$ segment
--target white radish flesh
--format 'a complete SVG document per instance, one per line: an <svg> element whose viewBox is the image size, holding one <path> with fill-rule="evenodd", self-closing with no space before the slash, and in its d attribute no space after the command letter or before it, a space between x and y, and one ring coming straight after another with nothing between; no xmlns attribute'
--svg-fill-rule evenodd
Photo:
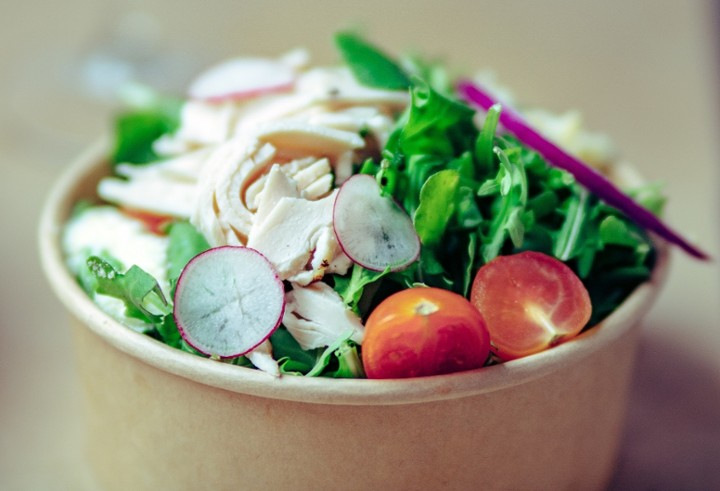
<svg viewBox="0 0 720 491"><path fill-rule="evenodd" d="M259 252L246 247L224 246L209 250L193 258L184 269L178 281L174 302L174 316L178 329L187 343L204 354L226 358L238 356L247 353L265 341L279 325L283 316L285 307L284 286L270 262Z"/></svg>
<svg viewBox="0 0 720 491"><path fill-rule="evenodd" d="M409 216L393 199L382 195L381 190L374 177L367 175L355 175L342 184L336 198L333 213L334 229L341 247L347 256L354 262L370 270L383 271L388 268L395 271L405 268L418 258L420 251L420 241Z"/></svg>
<svg viewBox="0 0 720 491"><path fill-rule="evenodd" d="M296 75L292 67L285 63L271 59L255 58L237 58L225 62L208 69L197 77L191 84L188 91L191 98L213 102L221 102L227 100L237 100L250 98L269 93L288 90L292 88Z"/></svg>

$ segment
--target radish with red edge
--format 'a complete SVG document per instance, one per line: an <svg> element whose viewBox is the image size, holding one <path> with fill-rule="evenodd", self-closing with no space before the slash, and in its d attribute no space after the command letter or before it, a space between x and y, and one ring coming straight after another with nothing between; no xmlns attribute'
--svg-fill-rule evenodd
<svg viewBox="0 0 720 491"><path fill-rule="evenodd" d="M333 226L341 248L352 261L367 269L378 271L383 271L389 268L393 271L401 270L415 261L420 253L420 241L410 217L391 197L383 196L381 190L374 177L360 174L352 177L343 183L336 196L333 212Z"/></svg>
<svg viewBox="0 0 720 491"><path fill-rule="evenodd" d="M237 100L249 98L269 93L286 91L291 89L295 80L295 70L287 64L276 60L257 58L238 58L222 63L211 68L201 74L191 83L188 93L191 98L213 102L220 102L228 100Z"/></svg>
<svg viewBox="0 0 720 491"><path fill-rule="evenodd" d="M196 256L186 265L179 278L174 299L174 316L179 332L188 344L206 355L228 358L242 355L249 352L268 338L280 324L285 308L284 286L272 264L261 253L246 247L224 246L209 250Z"/></svg>

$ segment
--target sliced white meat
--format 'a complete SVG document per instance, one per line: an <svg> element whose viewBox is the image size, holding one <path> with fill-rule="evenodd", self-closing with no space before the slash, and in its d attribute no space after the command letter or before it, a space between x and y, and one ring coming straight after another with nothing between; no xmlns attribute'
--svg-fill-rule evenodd
<svg viewBox="0 0 720 491"><path fill-rule="evenodd" d="M133 209L148 212L153 214L186 218L190 216L194 209L197 197L195 184L182 181L140 179L124 180L117 178L105 178L98 184L98 193L100 197L109 202Z"/></svg>
<svg viewBox="0 0 720 491"><path fill-rule="evenodd" d="M286 195L292 197L301 197L313 200L322 197L331 191L334 179L330 162L325 158L317 159L313 157L297 159L279 166L280 171L293 181L299 193L297 196ZM248 186L245 192L245 201L247 208L251 211L257 210L259 197L266 185L269 175L265 174L258 178Z"/></svg>
<svg viewBox="0 0 720 491"><path fill-rule="evenodd" d="M255 367L273 376L278 377L280 376L280 372L278 362L273 358L272 351L272 347L270 341L266 340L250 352L245 355Z"/></svg>
<svg viewBox="0 0 720 491"><path fill-rule="evenodd" d="M307 190L310 186L314 185L317 181L331 176L332 171L329 160L326 158L321 158L304 167L293 174L292 177L296 182L300 190ZM304 194L309 195L308 199L312 199L320 196L314 195L317 191L313 191ZM327 188L322 193L327 192Z"/></svg>
<svg viewBox="0 0 720 491"><path fill-rule="evenodd" d="M348 151L339 155L334 166L334 185L338 187L353 175L353 166L355 159L355 155L353 151Z"/></svg>
<svg viewBox="0 0 720 491"><path fill-rule="evenodd" d="M119 164L116 168L116 173L127 178L143 178L147 173L149 178L154 178L157 173L161 178L165 177L189 181L197 181L204 165L211 152L211 148L202 148L197 150L149 164L142 165L128 164Z"/></svg>
<svg viewBox="0 0 720 491"><path fill-rule="evenodd" d="M189 218L193 211L197 200L197 179L209 155L205 148L197 151L160 162L143 165L120 164L115 171L123 178L113 177L102 178L98 186L98 195L106 201L125 207L154 214L172 216L180 218Z"/></svg>
<svg viewBox="0 0 720 491"><path fill-rule="evenodd" d="M282 198L298 198L299 194L296 182L282 171L280 164L274 164L268 174L263 179L263 186L257 197L257 204L255 213L253 216L253 224L259 224L264 222L270 213Z"/></svg>
<svg viewBox="0 0 720 491"><path fill-rule="evenodd" d="M342 130L356 132L356 133L365 132L376 140L378 147L383 147L395 126L394 120L391 113L387 111L383 112L379 106L353 106L347 108L334 111L320 110L308 115L307 120L309 124L324 126Z"/></svg>
<svg viewBox="0 0 720 491"><path fill-rule="evenodd" d="M234 127L238 114L238 106L232 101L213 104L201 101L189 100L183 104L179 129L174 135L166 137L166 143L156 143L161 146L157 149L163 151L162 145L169 145L169 141L179 141L189 148L221 143L229 138Z"/></svg>
<svg viewBox="0 0 720 491"><path fill-rule="evenodd" d="M320 240L332 231L332 211L336 192L317 201L294 198L281 198L264 220L253 225L246 245L260 251L277 269L281 279L285 280L305 270L309 263L314 273L321 273L319 269L315 271L312 261ZM320 258L319 266L327 267Z"/></svg>
<svg viewBox="0 0 720 491"><path fill-rule="evenodd" d="M289 120L282 120L258 126L253 135L262 141L267 142L282 150L282 154L294 158L313 156L320 157L325 156L331 158L349 150L356 150L364 147L365 141L355 132L339 130L323 126L309 124L304 122Z"/></svg>
<svg viewBox="0 0 720 491"><path fill-rule="evenodd" d="M307 94L291 93L292 94L270 95L248 101L244 103L239 113L233 131L233 135L249 134L254 132L259 126L276 121L285 120L296 118L302 121L304 119L300 115L313 106L314 102L313 98Z"/></svg>
<svg viewBox="0 0 720 491"><path fill-rule="evenodd" d="M341 298L330 286L323 282L317 282L307 286L293 285L293 289L286 294L286 309L283 319L283 323L302 348L307 350L329 345L351 332L350 339L360 344L364 335L364 328L358 316L343 303Z"/></svg>
<svg viewBox="0 0 720 491"><path fill-rule="evenodd" d="M321 231L317 239L310 263L309 267L289 277L290 281L303 286L321 280L325 274L330 273L345 274L353 263L350 259L342 250L332 227L324 227Z"/></svg>
<svg viewBox="0 0 720 491"><path fill-rule="evenodd" d="M198 199L190 220L206 238L211 246L232 245L241 245L245 243L252 224L252 214L245 205L242 198L243 192L249 183L269 167L275 154L275 149L270 145L263 145L257 140L241 138L234 138L214 149L198 181Z"/></svg>

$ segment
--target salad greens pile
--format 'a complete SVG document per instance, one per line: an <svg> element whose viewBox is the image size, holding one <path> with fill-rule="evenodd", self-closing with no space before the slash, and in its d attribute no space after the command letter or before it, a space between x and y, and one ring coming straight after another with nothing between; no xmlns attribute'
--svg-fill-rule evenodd
<svg viewBox="0 0 720 491"><path fill-rule="evenodd" d="M346 276L327 275L325 280L339 293L345 303L364 319L375 305L392 293L417 284L446 288L467 297L477 269L499 255L534 250L553 256L570 266L588 289L594 311L588 327L605 318L641 283L649 279L657 254L647 232L576 182L571 174L550 164L541 155L504 130L499 123L503 108L495 104L483 115L456 96L447 76L437 65L414 59L399 63L355 34L339 33L335 39L342 58L360 83L377 88L409 91L411 103L397 119L396 126L381 155L356 163L356 172L375 176L384 194L394 197L412 218L423 247L420 258L404 271L371 271L354 264ZM135 265L122 274L123 266L107 257L91 257L79 281L90 294L99 293L123 299L128 315L146 322L146 333L174 347L198 353L181 338L173 321L172 308L154 278ZM153 140L178 128L179 103L158 97L152 102L118 117L111 162L144 165L158 159L152 149ZM346 338L325 349L304 351L282 326L269 338L283 373L340 377L363 376L357 345ZM195 255L210 248L204 238L186 221L169 224L168 275L173 289L183 267ZM660 214L663 200L656 185L628 191L631 196L655 214ZM249 365L244 356L226 362ZM475 124L480 115L484 122Z"/></svg>

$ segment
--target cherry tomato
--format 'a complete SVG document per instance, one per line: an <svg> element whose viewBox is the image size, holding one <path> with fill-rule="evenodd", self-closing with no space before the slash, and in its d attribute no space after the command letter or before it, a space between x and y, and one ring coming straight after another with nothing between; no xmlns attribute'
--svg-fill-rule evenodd
<svg viewBox="0 0 720 491"><path fill-rule="evenodd" d="M489 355L489 336L482 316L470 302L460 295L442 289L419 287L401 291L387 298L375 308L367 320L364 340L362 346L362 359L368 378L402 378L449 373L483 367Z"/></svg>
<svg viewBox="0 0 720 491"><path fill-rule="evenodd" d="M131 209L123 208L122 212L129 216L137 219L143 222L147 229L151 232L158 235L164 235L165 231L165 227L173 218L169 216L158 215L147 212Z"/></svg>
<svg viewBox="0 0 720 491"><path fill-rule="evenodd" d="M513 255L497 257L479 269L472 285L470 300L482 314L487 324L491 340L491 351L503 360L514 359L542 351L577 335L587 323L591 314L591 302L587 291L581 281L569 267L557 259L541 253L529 251Z"/></svg>

